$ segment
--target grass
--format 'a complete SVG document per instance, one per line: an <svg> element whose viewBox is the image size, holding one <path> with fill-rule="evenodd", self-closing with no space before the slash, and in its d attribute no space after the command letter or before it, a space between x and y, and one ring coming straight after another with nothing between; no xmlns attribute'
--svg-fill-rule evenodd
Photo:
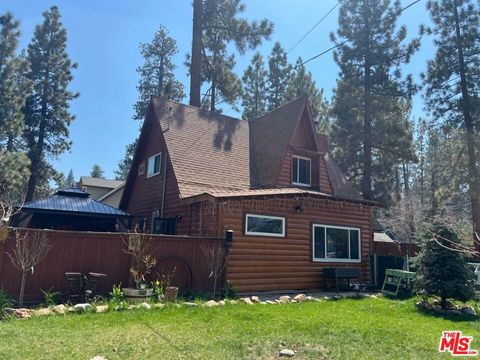
<svg viewBox="0 0 480 360"><path fill-rule="evenodd" d="M364 298L312 303L273 305L228 305L211 308L168 306L162 309L142 310L96 314L87 313L64 316L59 315L33 318L28 320L12 319L0 323L0 359L89 359L97 355L112 359L277 359L279 349L290 348L297 352L295 359L421 359L450 358L449 354L439 354L437 348L442 330L460 330L467 335L474 336L473 349L480 349L480 320L457 317L447 318L420 313L415 309L413 300L397 300Z"/></svg>

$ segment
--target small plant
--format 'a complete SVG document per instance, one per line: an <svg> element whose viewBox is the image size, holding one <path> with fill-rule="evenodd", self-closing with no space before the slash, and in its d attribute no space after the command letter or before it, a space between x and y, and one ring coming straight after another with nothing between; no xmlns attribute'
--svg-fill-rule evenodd
<svg viewBox="0 0 480 360"><path fill-rule="evenodd" d="M109 308L114 309L112 310L119 311L124 310L128 308L128 303L125 301L124 296L120 282L118 285L113 285L112 290L109 294L110 298L109 302L108 303Z"/></svg>
<svg viewBox="0 0 480 360"><path fill-rule="evenodd" d="M174 267L170 270L161 271L163 272L160 276L160 282L163 293L165 293L166 288L170 287L172 286L175 275L176 270L176 266L172 266Z"/></svg>
<svg viewBox="0 0 480 360"><path fill-rule="evenodd" d="M127 234L123 241L126 246L124 252L132 256L134 264L129 270L135 282L137 288L145 288L146 276L150 274L151 270L156 264L156 259L148 253L148 249L150 240L150 236L145 234L139 233L135 230L132 232Z"/></svg>
<svg viewBox="0 0 480 360"><path fill-rule="evenodd" d="M42 293L44 299L44 303L43 303L46 307L53 306L58 304L59 296L60 298L61 293L57 291L54 291L54 288L50 288L50 289L46 291L42 289L40 289Z"/></svg>
<svg viewBox="0 0 480 360"><path fill-rule="evenodd" d="M160 301L163 297L163 290L161 281L157 279L151 283L151 287L153 290L153 295L154 301Z"/></svg>
<svg viewBox="0 0 480 360"><path fill-rule="evenodd" d="M5 309L10 307L12 306L14 302L7 292L4 291L3 288L0 288L0 318L3 318L5 315Z"/></svg>
<svg viewBox="0 0 480 360"><path fill-rule="evenodd" d="M225 286L223 290L223 297L226 298L230 299L234 299L238 298L238 290L234 284L229 280L227 280Z"/></svg>

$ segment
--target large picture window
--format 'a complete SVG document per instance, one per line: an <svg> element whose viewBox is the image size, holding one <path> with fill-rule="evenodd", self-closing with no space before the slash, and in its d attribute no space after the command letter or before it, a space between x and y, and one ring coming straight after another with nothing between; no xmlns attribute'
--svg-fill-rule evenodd
<svg viewBox="0 0 480 360"><path fill-rule="evenodd" d="M266 216L262 215L246 214L245 229L245 234L248 235L270 236L277 237L285 237L285 217Z"/></svg>
<svg viewBox="0 0 480 360"><path fill-rule="evenodd" d="M314 224L312 230L313 254L313 261L334 262L360 262L360 230L356 228L322 225Z"/></svg>
<svg viewBox="0 0 480 360"><path fill-rule="evenodd" d="M297 156L293 156L293 167L292 171L293 177L292 181L294 185L311 186L311 159Z"/></svg>
<svg viewBox="0 0 480 360"><path fill-rule="evenodd" d="M159 174L161 170L161 157L162 153L158 153L158 154L152 156L148 158L147 171L147 177L150 177Z"/></svg>

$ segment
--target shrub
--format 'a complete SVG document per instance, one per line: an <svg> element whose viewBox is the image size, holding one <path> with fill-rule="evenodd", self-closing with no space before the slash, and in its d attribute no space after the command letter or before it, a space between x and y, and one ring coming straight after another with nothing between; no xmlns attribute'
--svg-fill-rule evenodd
<svg viewBox="0 0 480 360"><path fill-rule="evenodd" d="M12 306L14 302L7 292L4 291L3 288L0 288L0 318L3 318L5 315L5 309L10 307Z"/></svg>
<svg viewBox="0 0 480 360"><path fill-rule="evenodd" d="M108 294L110 295L110 299L108 303L109 308L118 311L124 310L128 308L128 304L125 300L123 292L120 284L116 285L113 285L112 291Z"/></svg>
<svg viewBox="0 0 480 360"><path fill-rule="evenodd" d="M224 298L233 299L239 298L238 297L238 290L234 284L231 281L227 280L225 286L223 290L223 294L222 294Z"/></svg>
<svg viewBox="0 0 480 360"><path fill-rule="evenodd" d="M58 304L58 300L61 294L60 292L56 291L54 291L54 288L50 288L50 289L46 291L42 289L40 289L42 293L44 299L44 303L43 304L48 307L49 306L57 305Z"/></svg>
<svg viewBox="0 0 480 360"><path fill-rule="evenodd" d="M460 251L451 250L459 247L454 245L460 243L457 234L442 224L435 223L421 235L422 244L422 248L419 254L414 260L417 270L416 274L415 287L417 292L431 296L433 295L440 297L442 309L447 308L449 298L465 302L474 298L475 294L474 289L474 274L471 268L465 261L464 254Z"/></svg>

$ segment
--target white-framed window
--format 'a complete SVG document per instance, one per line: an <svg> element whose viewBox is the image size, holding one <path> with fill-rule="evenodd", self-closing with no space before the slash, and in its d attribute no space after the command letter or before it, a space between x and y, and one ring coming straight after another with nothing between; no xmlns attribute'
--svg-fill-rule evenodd
<svg viewBox="0 0 480 360"><path fill-rule="evenodd" d="M311 159L309 158L297 156L293 156L292 173L292 183L295 185L307 186L311 186Z"/></svg>
<svg viewBox="0 0 480 360"><path fill-rule="evenodd" d="M140 176L144 174L145 172L145 162L141 162L138 167L138 176Z"/></svg>
<svg viewBox="0 0 480 360"><path fill-rule="evenodd" d="M161 165L162 153L158 153L148 158L147 167L147 177L151 177L156 175L160 173L161 171Z"/></svg>
<svg viewBox="0 0 480 360"><path fill-rule="evenodd" d="M312 257L313 261L322 262L361 262L361 243L360 228L313 224L312 229Z"/></svg>
<svg viewBox="0 0 480 360"><path fill-rule="evenodd" d="M283 217L261 215L251 214L246 214L245 225L245 234L248 235L266 236L275 237L285 237L285 218Z"/></svg>

